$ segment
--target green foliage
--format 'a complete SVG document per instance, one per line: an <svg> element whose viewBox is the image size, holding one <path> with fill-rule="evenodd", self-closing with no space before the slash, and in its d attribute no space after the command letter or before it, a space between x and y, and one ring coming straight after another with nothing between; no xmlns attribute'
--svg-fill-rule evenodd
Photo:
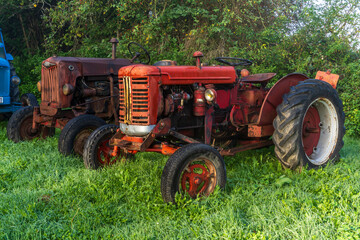
<svg viewBox="0 0 360 240"><path fill-rule="evenodd" d="M244 239L356 239L360 232L358 221L360 205L359 197L360 187L358 183L360 164L358 154L359 140L346 138L341 160L339 164L315 171L311 170L298 173L282 169L271 148L247 151L234 156L225 158L228 179L225 191L216 190L214 194L200 201L177 196L178 206L163 203L160 191L160 179L167 157L154 153L137 154L134 159L126 163L119 163L99 171L85 169L80 158L74 157L63 157L57 150L57 137L15 144L6 139L6 122L1 122L0 130L0 239L7 239Z"/></svg>
<svg viewBox="0 0 360 240"><path fill-rule="evenodd" d="M255 64L250 68L251 73L274 72L278 74L274 81L291 72L302 72L313 78L317 71L331 69L333 73L340 74L339 91L345 106L346 116L346 124L349 134L360 135L359 126L359 100L357 90L360 83L358 72L359 60L360 2L352 0L327 0L323 1L285 0L276 1L260 0L253 1L227 0L222 1L214 0L207 1L179 0L126 0L120 1L114 0L106 1L84 0L36 1L15 0L2 2L0 23L9 42L8 47L20 56L16 61L25 70L18 69L25 85L21 90L34 91L36 82L39 77L40 61L52 55L92 57L111 57L111 45L107 42L113 37L119 38L118 57L128 57L127 44L131 41L139 42L149 50L153 62L164 59L172 59L181 64L193 64L192 53L200 49L205 55L203 61L211 64L215 64L214 57L229 56L251 59Z"/></svg>
<svg viewBox="0 0 360 240"><path fill-rule="evenodd" d="M18 56L14 58L14 65L16 66L16 70L17 74L21 77L21 81L20 88L21 94L28 93L30 92L36 94L34 95L40 98L40 93L37 89L37 82L41 80L41 70L42 66L41 64L44 59L47 59L42 55L38 53L30 56L29 55L25 55L22 57L18 57Z"/></svg>

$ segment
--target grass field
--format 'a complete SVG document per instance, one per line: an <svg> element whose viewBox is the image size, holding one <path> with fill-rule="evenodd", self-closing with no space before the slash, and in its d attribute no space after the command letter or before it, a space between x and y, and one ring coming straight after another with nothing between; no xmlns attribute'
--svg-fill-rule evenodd
<svg viewBox="0 0 360 240"><path fill-rule="evenodd" d="M2 122L0 126L0 239L360 239L360 159L359 155L360 141L356 139L346 138L344 147L341 152L342 157L339 163L317 171L312 170L299 173L283 170L273 154L273 147L259 150L248 151L225 159L228 176L226 191L219 191L203 201L179 198L178 206L164 204L161 197L160 186L160 179L167 157L153 153L138 154L134 160L124 164L120 163L100 171L96 171L85 169L81 159L76 157L64 157L59 154L57 148L57 137L47 139L43 141L37 140L15 144L6 139L6 123Z"/></svg>

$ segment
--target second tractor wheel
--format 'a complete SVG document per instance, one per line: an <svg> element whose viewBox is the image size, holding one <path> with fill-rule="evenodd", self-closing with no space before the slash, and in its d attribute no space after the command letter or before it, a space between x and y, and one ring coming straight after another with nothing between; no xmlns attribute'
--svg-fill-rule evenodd
<svg viewBox="0 0 360 240"><path fill-rule="evenodd" d="M283 96L283 101L277 108L277 116L273 122L275 131L273 135L273 139L275 146L275 154L285 168L296 169L305 166L309 168L316 168L324 166L339 159L339 152L343 145L343 137L345 132L344 121L344 115L341 101L338 96L337 92L328 83L318 80L306 80L291 88L289 93Z"/></svg>
<svg viewBox="0 0 360 240"><path fill-rule="evenodd" d="M86 142L84 148L83 156L84 164L86 168L95 169L101 168L119 161L124 161L132 156L132 154L126 153L119 148L110 145L109 142L110 140L115 134L117 132L118 126L114 125L104 125L91 133Z"/></svg>
<svg viewBox="0 0 360 240"><path fill-rule="evenodd" d="M11 117L8 122L7 127L7 133L8 139L14 141L12 142L17 142L26 140L30 140L38 137L45 138L49 136L54 136L54 128L50 128L42 125L39 126L37 130L32 129L33 117L33 106L27 106L16 111Z"/></svg>
<svg viewBox="0 0 360 240"><path fill-rule="evenodd" d="M25 93L27 94L23 94L20 98L21 105L25 107L26 106L39 106L37 99L36 99L35 95L34 95L30 93Z"/></svg>
<svg viewBox="0 0 360 240"><path fill-rule="evenodd" d="M226 170L224 160L217 150L208 145L194 143L196 144L189 144L177 150L168 160L164 168L161 179L161 191L164 202L170 202L175 203L175 196L178 191L181 194L189 194L191 198L196 198L198 196L209 196L214 190L217 185L221 188L225 188L226 178Z"/></svg>
<svg viewBox="0 0 360 240"><path fill-rule="evenodd" d="M59 152L65 155L69 155L73 153L80 155L82 155L84 146L87 139L92 132L99 127L105 125L106 123L104 120L94 115L81 115L70 120L65 126L61 132L58 143L58 148Z"/></svg>

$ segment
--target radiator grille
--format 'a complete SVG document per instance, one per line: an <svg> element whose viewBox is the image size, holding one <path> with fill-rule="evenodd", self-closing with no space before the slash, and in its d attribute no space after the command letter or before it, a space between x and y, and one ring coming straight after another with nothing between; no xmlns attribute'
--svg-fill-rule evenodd
<svg viewBox="0 0 360 240"><path fill-rule="evenodd" d="M148 77L133 77L125 76L119 79L120 97L120 122L122 123L138 125L149 125L149 81Z"/></svg>
<svg viewBox="0 0 360 240"><path fill-rule="evenodd" d="M52 102L59 103L60 101L60 90L58 84L59 84L57 67L53 66L49 68L47 68L43 66L42 69L41 84L42 92L41 97L42 95L41 100L45 102Z"/></svg>

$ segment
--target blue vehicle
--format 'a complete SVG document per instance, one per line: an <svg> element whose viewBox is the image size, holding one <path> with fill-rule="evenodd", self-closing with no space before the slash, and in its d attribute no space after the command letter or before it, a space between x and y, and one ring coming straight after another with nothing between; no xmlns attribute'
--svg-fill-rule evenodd
<svg viewBox="0 0 360 240"><path fill-rule="evenodd" d="M13 60L12 55L6 52L5 46L1 29L0 27L0 121L11 116L11 114L24 106L33 105L37 106L38 104L36 97L32 94L27 93L19 97L20 95L19 89L20 79L17 75L14 67L11 61Z"/></svg>

